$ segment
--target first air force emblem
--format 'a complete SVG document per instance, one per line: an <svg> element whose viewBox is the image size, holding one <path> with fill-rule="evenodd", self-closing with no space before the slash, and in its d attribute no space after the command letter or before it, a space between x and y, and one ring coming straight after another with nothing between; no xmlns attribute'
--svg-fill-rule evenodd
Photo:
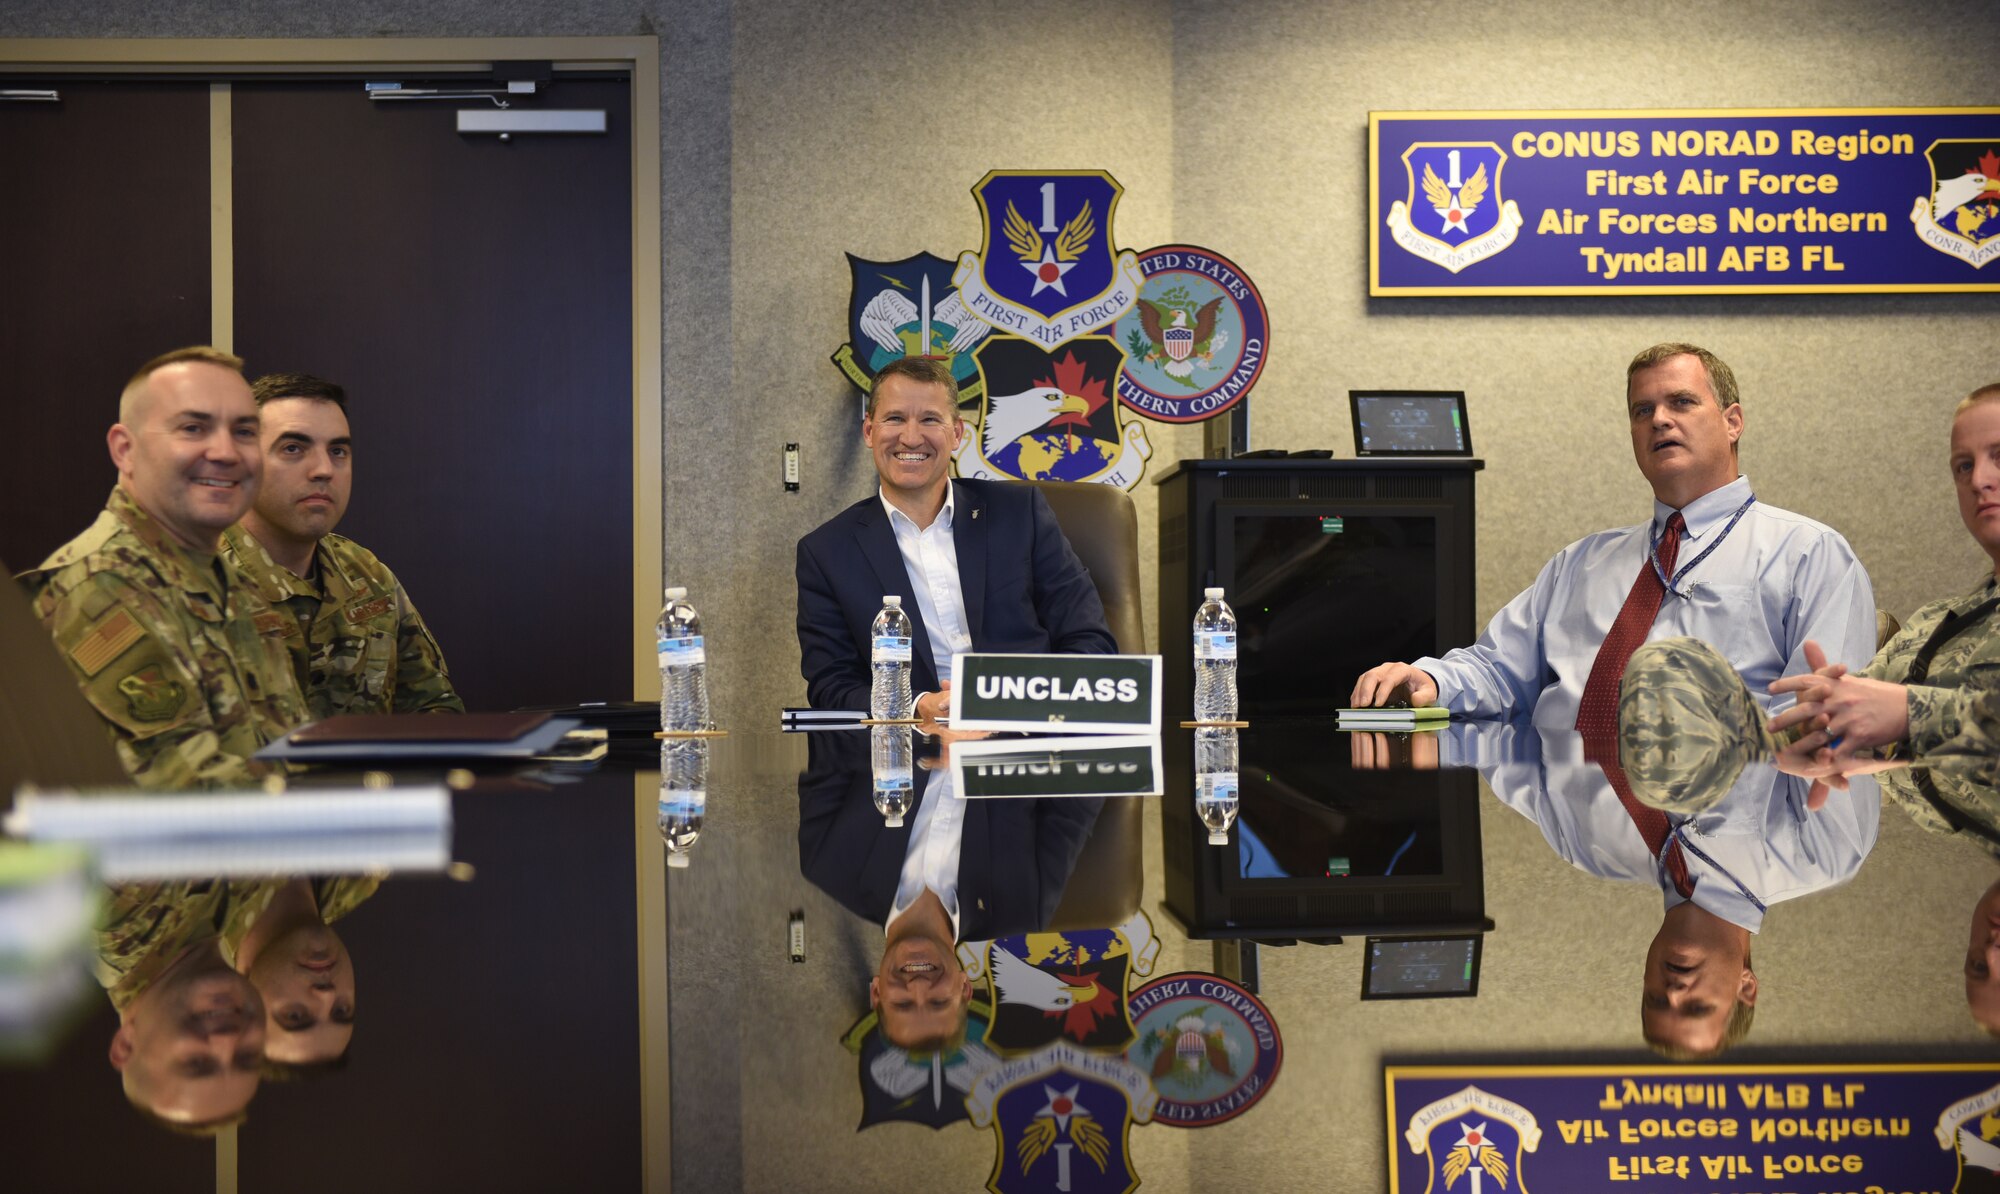
<svg viewBox="0 0 2000 1194"><path fill-rule="evenodd" d="M1115 321L1136 303L1143 280L1134 252L1115 250L1112 241L1112 218L1123 188L1105 171L991 171L972 189L982 212L983 246L979 252L962 254L953 281L968 310L994 330L1025 338L1051 349Z"/></svg>
<svg viewBox="0 0 2000 1194"><path fill-rule="evenodd" d="M1429 1104L1412 1115L1403 1136L1411 1153L1427 1158L1425 1194L1447 1191L1456 1194L1526 1194L1527 1187L1521 1170L1522 1154L1535 1152L1542 1136L1534 1115L1524 1107L1470 1085L1459 1092Z"/></svg>
<svg viewBox="0 0 2000 1194"><path fill-rule="evenodd" d="M1027 1056L1002 1062L980 1076L964 1102L974 1127L992 1126L998 1138L995 1163L986 1188L996 1194L1050 1189L1082 1194L1129 1194L1141 1184L1129 1160L1130 1126L1149 1121L1156 1097L1145 1075L1116 1053L1093 1052L1068 1041L1059 1041Z"/></svg>
<svg viewBox="0 0 2000 1194"><path fill-rule="evenodd" d="M1507 248L1518 236L1523 220L1515 202L1502 200L1499 177L1507 155L1493 142L1427 143L1413 144L1402 156L1409 186L1407 199L1393 202L1387 221L1398 247L1456 273Z"/></svg>

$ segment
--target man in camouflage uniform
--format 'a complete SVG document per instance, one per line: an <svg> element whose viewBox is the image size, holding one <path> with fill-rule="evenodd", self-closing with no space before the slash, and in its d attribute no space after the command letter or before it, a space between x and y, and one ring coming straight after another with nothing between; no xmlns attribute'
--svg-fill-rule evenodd
<svg viewBox="0 0 2000 1194"><path fill-rule="evenodd" d="M441 651L394 574L369 551L332 531L346 510L352 483L352 448L343 387L303 374L271 374L258 379L252 388L261 413L263 480L251 511L224 535L223 551L284 619L284 636L298 682L315 718L347 713L465 711L449 679Z"/></svg>
<svg viewBox="0 0 2000 1194"><path fill-rule="evenodd" d="M217 553L220 534L249 508L262 470L257 447L257 410L237 358L212 348L180 349L149 362L128 383L106 442L120 479L93 526L23 576L36 610L88 701L105 721L126 772L142 787L238 786L264 775L267 765L251 761L256 750L306 719L306 710L284 650L282 621Z"/></svg>
<svg viewBox="0 0 2000 1194"><path fill-rule="evenodd" d="M238 1120L259 1085L266 1034L265 1009L256 987L231 968L222 950L224 929L241 902L261 896L268 883L207 879L119 884L110 888L97 936L97 974L120 1017L107 1054L129 1100L140 1109L183 1130L209 1130Z"/></svg>

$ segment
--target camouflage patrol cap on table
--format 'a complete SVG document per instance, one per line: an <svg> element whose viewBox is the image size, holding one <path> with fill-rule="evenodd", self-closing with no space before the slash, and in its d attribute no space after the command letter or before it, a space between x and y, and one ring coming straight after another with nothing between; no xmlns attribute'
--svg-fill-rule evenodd
<svg viewBox="0 0 2000 1194"><path fill-rule="evenodd" d="M1749 760L1771 754L1774 742L1764 727L1764 715L1733 668L1713 647L1689 636L1647 642L1633 653L1622 678L1619 708L1620 759L1634 796L1649 806L1681 814L1694 814L1712 806L1728 792Z"/></svg>

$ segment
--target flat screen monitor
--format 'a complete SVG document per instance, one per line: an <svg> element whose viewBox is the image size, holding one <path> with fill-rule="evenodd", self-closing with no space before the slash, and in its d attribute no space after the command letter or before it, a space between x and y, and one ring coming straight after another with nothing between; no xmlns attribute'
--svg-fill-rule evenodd
<svg viewBox="0 0 2000 1194"><path fill-rule="evenodd" d="M1244 507L1226 503L1218 505L1218 575L1229 577L1228 598L1238 619L1240 709L1244 716L1327 715L1348 702L1355 676L1387 660L1409 660L1439 653L1440 579L1437 516L1426 513L1379 513L1340 507Z"/></svg>
<svg viewBox="0 0 2000 1194"><path fill-rule="evenodd" d="M1472 449L1463 391L1349 391L1356 455L1361 457L1436 456L1471 456Z"/></svg>
<svg viewBox="0 0 2000 1194"><path fill-rule="evenodd" d="M1362 1000L1414 999L1476 996L1478 989L1482 934L1465 934L1420 938L1393 938L1367 937Z"/></svg>

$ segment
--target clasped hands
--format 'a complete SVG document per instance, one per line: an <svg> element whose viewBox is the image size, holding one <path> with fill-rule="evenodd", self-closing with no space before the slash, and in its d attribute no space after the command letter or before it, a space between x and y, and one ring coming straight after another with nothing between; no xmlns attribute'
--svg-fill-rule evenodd
<svg viewBox="0 0 2000 1194"><path fill-rule="evenodd" d="M1905 686L1849 674L1844 664L1829 664L1822 648L1810 639L1803 647L1811 673L1780 678L1768 686L1773 694L1796 694L1797 704L1770 719L1767 729L1779 734L1798 726L1806 732L1779 749L1777 766L1787 773L1815 780L1807 805L1815 809L1825 802L1827 787L1845 790L1849 776L1886 770L1902 763L1861 753L1901 741L1908 733L1908 698Z"/></svg>

